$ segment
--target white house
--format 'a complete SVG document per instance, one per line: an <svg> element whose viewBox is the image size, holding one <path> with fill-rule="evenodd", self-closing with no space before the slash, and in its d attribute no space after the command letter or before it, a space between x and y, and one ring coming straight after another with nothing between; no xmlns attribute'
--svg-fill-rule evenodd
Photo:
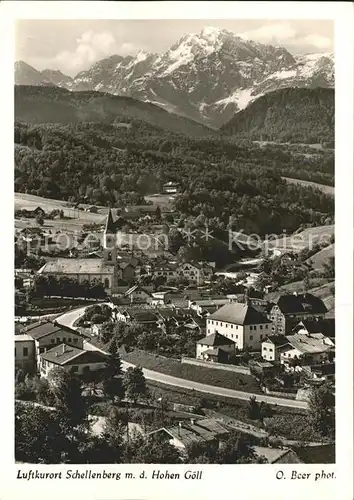
<svg viewBox="0 0 354 500"><path fill-rule="evenodd" d="M233 302L223 306L214 313L209 316L206 321L206 328L207 334L211 334L217 332L234 341L237 349L242 350L249 347L253 350L261 350L261 341L271 333L271 323L264 314L260 312L254 307L246 303L241 303Z"/></svg>
<svg viewBox="0 0 354 500"><path fill-rule="evenodd" d="M139 285L137 284L128 289L125 293L124 296L129 299L131 303L137 302L144 303L151 303L153 299L152 295L146 290Z"/></svg>
<svg viewBox="0 0 354 500"><path fill-rule="evenodd" d="M47 378L52 369L56 367L61 367L76 374L81 375L89 371L95 371L104 369L106 364L108 357L100 351L79 349L65 344L61 344L39 355L38 365L40 376Z"/></svg>
<svg viewBox="0 0 354 500"><path fill-rule="evenodd" d="M29 335L25 334L16 334L15 337L15 367L21 369L26 372L34 372L36 368L35 359L35 343L33 339Z"/></svg>
<svg viewBox="0 0 354 500"><path fill-rule="evenodd" d="M210 280L213 274L213 270L212 266L206 263L192 263L186 262L177 267L177 275L178 277L187 279L190 283L194 283L197 285L202 285L205 281Z"/></svg>
<svg viewBox="0 0 354 500"><path fill-rule="evenodd" d="M284 350L288 349L290 345L286 337L282 335L270 335L262 341L261 350L261 354L263 359L270 362L280 362L280 355Z"/></svg>
<svg viewBox="0 0 354 500"><path fill-rule="evenodd" d="M308 364L314 364L330 360L334 355L334 343L327 337L320 333L308 335L301 333L287 336L288 345L280 355L280 360L282 364L285 364L292 360L297 360L304 359L308 361Z"/></svg>
<svg viewBox="0 0 354 500"><path fill-rule="evenodd" d="M235 353L235 345L234 341L216 332L207 336L197 341L196 346L196 358L204 360L209 361L219 362L226 361L229 356Z"/></svg>
<svg viewBox="0 0 354 500"><path fill-rule="evenodd" d="M48 350L51 349L57 345L64 343L70 345L79 349L83 349L83 344L85 337L77 331L63 325L55 321L44 320L32 324L26 327L22 332L32 339L33 339L35 347L34 354L34 359L37 360L38 356Z"/></svg>

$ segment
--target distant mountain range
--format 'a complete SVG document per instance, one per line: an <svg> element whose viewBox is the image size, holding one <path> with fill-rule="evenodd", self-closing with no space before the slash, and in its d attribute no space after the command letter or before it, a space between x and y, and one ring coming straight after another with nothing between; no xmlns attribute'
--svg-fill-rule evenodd
<svg viewBox="0 0 354 500"><path fill-rule="evenodd" d="M85 91L92 90L130 97L155 104L173 113L193 119L214 128L218 128L230 120L234 115L262 95L281 89L291 87L313 88L317 87L334 88L334 57L332 53L309 54L293 56L285 48L266 45L243 39L226 30L210 27L206 27L198 34L189 34L180 39L167 51L161 54L151 54L141 51L135 56L127 56L113 55L97 62L86 71L82 71L72 78L56 70L45 70L41 72L22 61L15 62L15 85L56 86L73 91Z"/></svg>

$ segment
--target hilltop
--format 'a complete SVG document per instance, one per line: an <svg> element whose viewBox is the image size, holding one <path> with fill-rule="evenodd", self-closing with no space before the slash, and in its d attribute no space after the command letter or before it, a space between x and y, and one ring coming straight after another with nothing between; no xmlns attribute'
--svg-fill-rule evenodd
<svg viewBox="0 0 354 500"><path fill-rule="evenodd" d="M294 88L288 88L275 91L262 96L252 103L245 109L236 114L230 121L221 128L221 132L227 135L246 137L252 140L263 140L285 142L301 142L310 144L319 143L334 143L334 93L333 89L318 88L314 89Z"/></svg>
<svg viewBox="0 0 354 500"><path fill-rule="evenodd" d="M115 123L119 125L119 122L130 123L135 120L139 120L156 127L173 132L196 136L205 136L216 133L207 127L187 118L184 118L168 112L152 104L139 101L130 97L115 96L108 94L93 91L71 92L65 89L53 86L15 86L15 119L29 124L50 123L70 124L70 123L93 122L111 124Z"/></svg>

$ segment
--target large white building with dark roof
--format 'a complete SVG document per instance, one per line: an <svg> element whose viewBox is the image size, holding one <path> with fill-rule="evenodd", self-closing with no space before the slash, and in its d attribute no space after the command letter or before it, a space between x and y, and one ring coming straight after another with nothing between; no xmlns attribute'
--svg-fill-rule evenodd
<svg viewBox="0 0 354 500"><path fill-rule="evenodd" d="M249 348L253 350L261 350L261 341L271 333L271 322L266 316L251 305L244 303L233 302L223 306L207 318L206 323L206 331L208 335L217 332L226 337L234 342L237 349L242 350Z"/></svg>
<svg viewBox="0 0 354 500"><path fill-rule="evenodd" d="M97 281L102 283L106 292L112 294L116 293L118 289L118 278L121 277L122 271L117 260L116 230L111 210L109 209L103 236L103 258L79 258L75 259L65 258L60 258L47 262L37 273L44 276L67 277L76 279L81 283L85 281L92 282Z"/></svg>
<svg viewBox="0 0 354 500"><path fill-rule="evenodd" d="M32 324L24 328L20 334L15 335L15 364L16 368L20 368L26 372L33 372L37 371L40 375L46 377L51 369L56 366L60 366L77 374L81 374L87 371L94 371L104 368L104 364L107 356L96 350L89 349L86 342L89 338L78 331L63 325L54 321L44 320Z"/></svg>

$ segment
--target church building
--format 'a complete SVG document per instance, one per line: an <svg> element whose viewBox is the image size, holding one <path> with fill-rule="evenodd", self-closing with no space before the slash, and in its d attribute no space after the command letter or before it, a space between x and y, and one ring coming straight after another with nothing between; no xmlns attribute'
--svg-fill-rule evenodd
<svg viewBox="0 0 354 500"><path fill-rule="evenodd" d="M103 283L106 293L111 294L117 293L118 285L118 280L121 276L122 271L117 260L116 232L111 209L109 210L103 235L103 258L60 258L47 262L37 273L45 276L54 276L58 278L63 276L76 279L80 282L87 281L99 281Z"/></svg>

